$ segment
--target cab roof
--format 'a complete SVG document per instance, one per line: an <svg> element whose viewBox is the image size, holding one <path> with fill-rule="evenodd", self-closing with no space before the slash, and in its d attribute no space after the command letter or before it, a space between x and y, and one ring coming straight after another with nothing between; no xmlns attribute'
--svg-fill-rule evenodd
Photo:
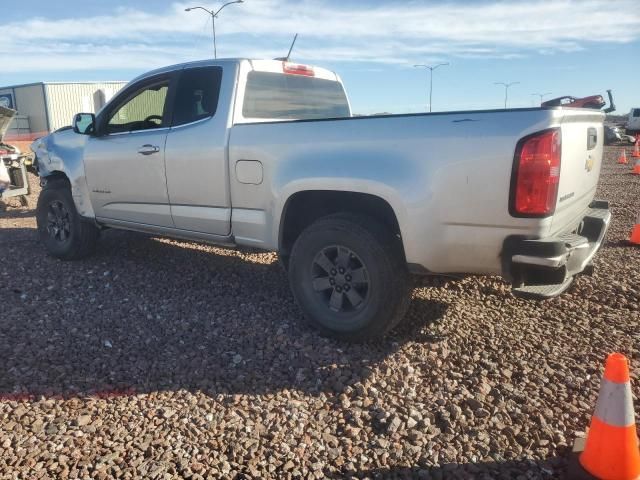
<svg viewBox="0 0 640 480"><path fill-rule="evenodd" d="M212 59L187 62L163 67L144 73L133 79L130 83L159 74L180 70L187 68L213 66L230 67L247 61L255 71L276 72L283 73L283 64L301 65L313 69L315 77L329 80L338 81L340 80L336 73L327 69L315 66L300 64L297 62L284 62L281 60L270 60L242 58L226 58L222 59Z"/></svg>

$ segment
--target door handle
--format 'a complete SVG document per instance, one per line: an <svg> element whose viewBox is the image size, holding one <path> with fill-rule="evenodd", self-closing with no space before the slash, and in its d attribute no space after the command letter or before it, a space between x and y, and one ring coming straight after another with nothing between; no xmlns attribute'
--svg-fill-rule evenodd
<svg viewBox="0 0 640 480"><path fill-rule="evenodd" d="M149 144L146 144L144 145L138 149L138 153L144 155L149 155L160 152L160 147Z"/></svg>

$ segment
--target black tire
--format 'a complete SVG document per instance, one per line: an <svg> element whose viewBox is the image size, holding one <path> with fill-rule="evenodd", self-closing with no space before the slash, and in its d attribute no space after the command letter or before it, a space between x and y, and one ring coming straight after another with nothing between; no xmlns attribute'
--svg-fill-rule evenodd
<svg viewBox="0 0 640 480"><path fill-rule="evenodd" d="M39 195L36 212L38 234L48 253L53 256L65 260L76 260L87 256L94 252L99 234L98 228L91 222L83 219L78 213L72 198L69 182L63 179L48 181Z"/></svg>
<svg viewBox="0 0 640 480"><path fill-rule="evenodd" d="M303 231L294 244L289 260L289 280L295 299L303 311L308 322L324 335L348 341L364 341L382 337L402 320L409 306L411 294L411 278L404 260L400 240L376 221L370 218L348 213L339 213L319 219Z"/></svg>
<svg viewBox="0 0 640 480"><path fill-rule="evenodd" d="M285 272L288 272L289 268L290 255L286 255L278 254L279 263Z"/></svg>

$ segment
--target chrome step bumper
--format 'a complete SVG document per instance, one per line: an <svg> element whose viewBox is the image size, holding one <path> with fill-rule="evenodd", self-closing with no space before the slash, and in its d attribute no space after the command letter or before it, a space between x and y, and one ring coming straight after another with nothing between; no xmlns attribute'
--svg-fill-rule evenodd
<svg viewBox="0 0 640 480"><path fill-rule="evenodd" d="M503 261L506 275L513 281L513 295L527 298L544 299L555 297L568 289L577 274L592 272L591 261L603 244L611 219L608 202L594 201L583 218L578 232L572 232L549 238L534 240L511 237L506 240L503 250Z"/></svg>

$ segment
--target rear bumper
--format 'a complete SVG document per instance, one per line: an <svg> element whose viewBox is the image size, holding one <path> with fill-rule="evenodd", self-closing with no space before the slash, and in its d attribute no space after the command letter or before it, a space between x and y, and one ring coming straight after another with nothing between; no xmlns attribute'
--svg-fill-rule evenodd
<svg viewBox="0 0 640 480"><path fill-rule="evenodd" d="M512 281L514 295L529 298L542 299L554 297L564 292L571 284L576 275L582 273L590 273L592 269L591 261L602 245L609 227L611 218L608 202L593 201L576 231L568 232L555 237L533 240L520 237L508 237L503 246L503 275Z"/></svg>

